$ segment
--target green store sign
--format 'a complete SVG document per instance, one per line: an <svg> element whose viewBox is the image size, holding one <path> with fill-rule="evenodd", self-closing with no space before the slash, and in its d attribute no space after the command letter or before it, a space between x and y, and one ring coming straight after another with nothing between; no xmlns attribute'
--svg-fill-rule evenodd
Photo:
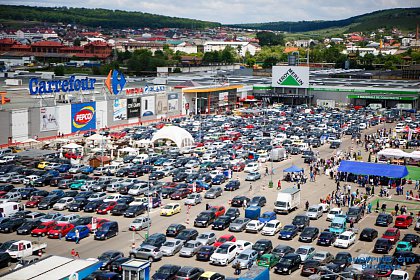
<svg viewBox="0 0 420 280"><path fill-rule="evenodd" d="M352 99L366 99L385 100L399 100L412 101L417 99L417 97L407 96L401 96L385 95L387 96L381 95L348 95L347 98Z"/></svg>
<svg viewBox="0 0 420 280"><path fill-rule="evenodd" d="M322 88L310 87L309 89L313 91L335 92L354 92L358 93L385 94L420 94L420 91L410 91L390 90L386 90L380 89L382 90L376 89L361 89L341 88Z"/></svg>

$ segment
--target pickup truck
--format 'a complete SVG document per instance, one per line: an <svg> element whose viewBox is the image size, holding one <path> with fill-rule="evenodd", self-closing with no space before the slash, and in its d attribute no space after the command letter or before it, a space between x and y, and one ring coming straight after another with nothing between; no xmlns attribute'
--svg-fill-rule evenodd
<svg viewBox="0 0 420 280"><path fill-rule="evenodd" d="M13 243L6 252L10 255L12 259L19 259L27 257L37 253L41 252L46 249L47 245L46 243L37 243L25 240L21 240Z"/></svg>

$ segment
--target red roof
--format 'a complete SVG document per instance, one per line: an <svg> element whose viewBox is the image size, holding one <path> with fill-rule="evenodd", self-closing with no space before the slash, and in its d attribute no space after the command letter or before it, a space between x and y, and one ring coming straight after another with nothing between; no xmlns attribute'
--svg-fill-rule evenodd
<svg viewBox="0 0 420 280"><path fill-rule="evenodd" d="M94 41L92 42L91 42L85 45L86 46L94 45L95 46L109 46L108 43L101 41Z"/></svg>
<svg viewBox="0 0 420 280"><path fill-rule="evenodd" d="M33 43L32 42L32 46L37 47L63 47L63 46L60 42L50 41L41 41Z"/></svg>
<svg viewBox="0 0 420 280"><path fill-rule="evenodd" d="M75 46L71 47L65 47L61 48L61 51L83 51L84 49L84 47L80 46Z"/></svg>
<svg viewBox="0 0 420 280"><path fill-rule="evenodd" d="M3 38L5 39L0 39L0 44L5 45L12 45L16 43L17 42L13 39L9 38Z"/></svg>
<svg viewBox="0 0 420 280"><path fill-rule="evenodd" d="M28 50L32 47L29 45L15 44L17 45L13 45L11 48L12 50L16 49L23 50Z"/></svg>

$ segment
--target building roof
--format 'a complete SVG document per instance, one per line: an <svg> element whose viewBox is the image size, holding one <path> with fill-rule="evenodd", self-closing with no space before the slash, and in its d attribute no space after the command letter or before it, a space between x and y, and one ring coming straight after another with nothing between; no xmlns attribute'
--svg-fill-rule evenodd
<svg viewBox="0 0 420 280"><path fill-rule="evenodd" d="M172 141L176 144L178 148L182 148L188 146L190 146L194 144L194 140L190 133L184 129L177 126L164 126L164 127L156 132L153 136L151 140L153 142L155 142L159 140L168 139Z"/></svg>
<svg viewBox="0 0 420 280"><path fill-rule="evenodd" d="M2 38L4 39L0 39L0 45L12 45L16 43L16 40L9 38Z"/></svg>
<svg viewBox="0 0 420 280"><path fill-rule="evenodd" d="M61 44L63 43L52 41L38 41L40 42L35 42L30 46L37 47L63 47L65 46Z"/></svg>

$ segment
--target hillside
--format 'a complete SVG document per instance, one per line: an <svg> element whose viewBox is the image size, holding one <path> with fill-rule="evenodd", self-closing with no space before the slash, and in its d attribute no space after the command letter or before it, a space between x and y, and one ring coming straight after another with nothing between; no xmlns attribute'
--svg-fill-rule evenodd
<svg viewBox="0 0 420 280"><path fill-rule="evenodd" d="M363 31L371 31L376 30L379 28L385 28L389 29L395 27L401 30L410 30L414 31L416 27L416 23L420 23L420 8L403 8L399 9L393 9L377 11L341 20L323 21L310 21L288 22L283 21L275 22L260 23L240 24L230 25L228 26L235 27L264 30L282 31L289 32L303 32L314 31L332 28L345 28L346 32Z"/></svg>
<svg viewBox="0 0 420 280"><path fill-rule="evenodd" d="M131 12L118 10L96 9L57 7L36 7L24 6L0 5L0 20L4 23L11 22L14 26L19 22L25 23L29 21L34 22L51 23L55 24L59 22L66 24L73 24L91 27L98 27L114 29L135 28L197 28L218 27L221 23L203 21L165 16L139 12Z"/></svg>

